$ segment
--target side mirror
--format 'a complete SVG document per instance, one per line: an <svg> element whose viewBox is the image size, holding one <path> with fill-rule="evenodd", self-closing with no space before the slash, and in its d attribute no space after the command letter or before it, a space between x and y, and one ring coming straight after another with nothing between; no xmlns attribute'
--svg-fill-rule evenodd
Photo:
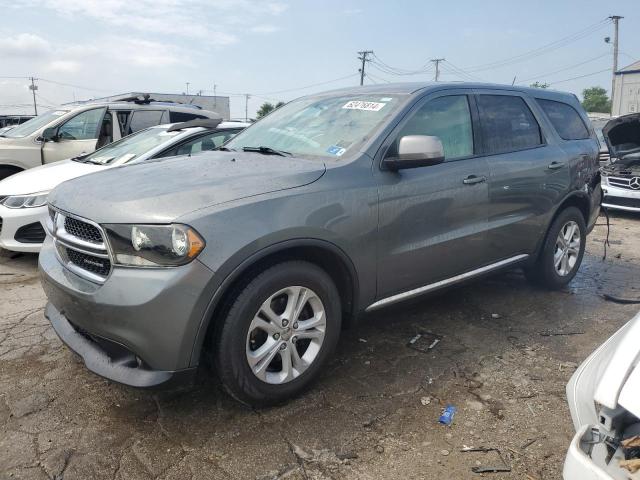
<svg viewBox="0 0 640 480"><path fill-rule="evenodd" d="M57 127L50 127L45 129L40 137L41 140L45 142L50 141L57 141L58 139Z"/></svg>
<svg viewBox="0 0 640 480"><path fill-rule="evenodd" d="M408 135L400 138L398 146L398 156L386 158L383 162L389 170L396 170L421 167L435 165L443 162L445 158L443 145L439 138L435 136L417 135Z"/></svg>

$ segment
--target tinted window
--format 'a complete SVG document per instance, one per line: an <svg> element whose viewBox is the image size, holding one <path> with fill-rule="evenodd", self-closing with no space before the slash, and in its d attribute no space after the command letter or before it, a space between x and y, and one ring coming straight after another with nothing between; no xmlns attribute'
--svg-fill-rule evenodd
<svg viewBox="0 0 640 480"><path fill-rule="evenodd" d="M202 136L189 140L162 153L159 157L166 157L180 155L186 155L195 154L202 151L214 150L236 135L240 130L225 130L223 131L212 132Z"/></svg>
<svg viewBox="0 0 640 480"><path fill-rule="evenodd" d="M561 138L567 140L576 140L589 138L589 132L577 111L570 105L560 102L548 100L536 99L548 117Z"/></svg>
<svg viewBox="0 0 640 480"><path fill-rule="evenodd" d="M482 130L486 151L490 154L509 152L535 147L542 144L542 138L540 128L535 118L523 99L516 96L494 95L478 95L478 104Z"/></svg>
<svg viewBox="0 0 640 480"><path fill-rule="evenodd" d="M146 128L160 124L162 116L164 112L162 111L153 111L139 110L133 112L130 124L128 133L132 133Z"/></svg>
<svg viewBox="0 0 640 480"><path fill-rule="evenodd" d="M426 135L439 137L443 145L446 159L449 160L473 155L473 130L467 95L462 95L437 98L428 102L415 113L404 126L399 134L398 139L407 135ZM397 150L397 139L392 148L391 155Z"/></svg>
<svg viewBox="0 0 640 480"><path fill-rule="evenodd" d="M85 111L75 116L58 128L58 135L61 139L74 140L80 140L97 139L99 129L105 109L102 108Z"/></svg>
<svg viewBox="0 0 640 480"><path fill-rule="evenodd" d="M170 122L175 123L184 122L196 119L202 119L208 117L194 113L190 113L171 111L170 114Z"/></svg>

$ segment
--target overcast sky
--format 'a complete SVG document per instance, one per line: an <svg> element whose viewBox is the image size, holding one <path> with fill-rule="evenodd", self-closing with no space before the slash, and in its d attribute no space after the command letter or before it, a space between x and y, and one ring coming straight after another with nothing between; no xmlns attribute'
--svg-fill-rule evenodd
<svg viewBox="0 0 640 480"><path fill-rule="evenodd" d="M596 84L610 90L612 49L603 39L613 34L612 23L602 21L609 15L622 15L620 41L620 66L625 66L640 58L640 0L541 0L524 2L509 0L462 1L300 0L0 0L0 113L19 111L32 102L27 80L6 77L38 76L38 104L49 105L131 91L184 92L189 81L189 91L211 94L215 83L219 94L253 94L248 107L251 116L263 101L289 100L305 94L359 83L357 50L374 50L376 60L367 66L367 83L394 81L425 81L433 79L431 58L444 58L441 80L475 79L500 83L531 83L536 80L580 95L583 89ZM231 96L231 117L244 117L244 97Z"/></svg>

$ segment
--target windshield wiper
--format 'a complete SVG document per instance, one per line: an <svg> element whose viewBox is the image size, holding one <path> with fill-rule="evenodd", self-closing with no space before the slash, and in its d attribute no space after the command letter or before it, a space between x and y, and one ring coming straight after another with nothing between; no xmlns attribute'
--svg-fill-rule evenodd
<svg viewBox="0 0 640 480"><path fill-rule="evenodd" d="M228 151L226 152L236 151L233 149L231 149L227 147L223 146L219 147L215 150L222 151Z"/></svg>
<svg viewBox="0 0 640 480"><path fill-rule="evenodd" d="M291 156L293 155L289 152L274 149L270 147L263 146L255 147L250 146L246 146L241 149L246 152L254 152L263 154L268 155Z"/></svg>

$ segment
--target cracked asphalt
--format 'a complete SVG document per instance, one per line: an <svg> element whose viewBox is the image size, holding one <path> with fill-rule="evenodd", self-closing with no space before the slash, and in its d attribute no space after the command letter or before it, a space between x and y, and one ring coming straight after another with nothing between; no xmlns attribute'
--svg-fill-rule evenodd
<svg viewBox="0 0 640 480"><path fill-rule="evenodd" d="M208 371L202 373L193 389L163 392L137 390L113 384L88 372L77 358L61 344L43 316L45 298L38 279L36 256L0 256L0 479L376 479L399 478L407 479L476 478L471 466L502 466L498 453L462 453L463 446L498 448L512 472L485 474L486 479L560 479L565 452L573 433L564 387L578 363L640 309L640 305L623 305L603 300L602 293L640 299L640 217L614 213L607 259L603 262L604 218L589 237L587 251L580 273L565 291L549 292L530 287L518 271L504 273L365 317L358 328L344 333L337 354L322 377L308 393L277 408L249 411L226 396ZM450 428L437 423L441 408L450 403L459 409Z"/></svg>

